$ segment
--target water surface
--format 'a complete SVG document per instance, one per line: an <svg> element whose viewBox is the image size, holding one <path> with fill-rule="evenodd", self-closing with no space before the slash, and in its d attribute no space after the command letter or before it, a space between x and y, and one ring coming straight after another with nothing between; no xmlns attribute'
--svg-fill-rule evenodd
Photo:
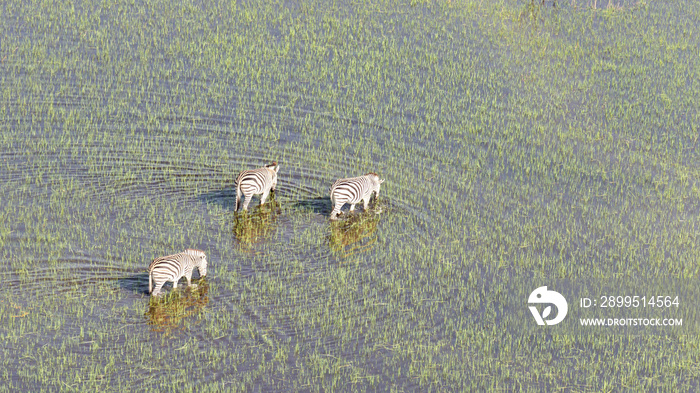
<svg viewBox="0 0 700 393"><path fill-rule="evenodd" d="M4 261L0 307L5 390L132 390L136 388L269 391L508 390L576 386L583 390L619 388L693 390L699 379L694 365L697 331L692 305L699 297L690 284L697 274L697 132L696 23L697 5L634 2L560 4L402 3L210 3L52 3L5 3L0 24L5 33L0 44L0 255ZM685 327L675 330L590 332L577 327L573 318L551 330L536 329L525 305L529 292L542 285L557 286L573 301L596 288L617 288L626 295L649 287L681 294ZM155 302L149 298L147 266L154 257L198 247L208 254L209 276L194 289L180 288ZM335 179L372 171L387 179L371 208L331 224L328 188ZM281 165L278 190L264 207L255 199L248 214L235 214L234 178L241 171L275 161Z"/></svg>

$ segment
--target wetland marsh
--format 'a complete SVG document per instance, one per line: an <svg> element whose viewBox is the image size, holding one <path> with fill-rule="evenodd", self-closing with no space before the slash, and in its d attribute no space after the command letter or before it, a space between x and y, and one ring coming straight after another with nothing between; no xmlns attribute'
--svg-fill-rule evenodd
<svg viewBox="0 0 700 393"><path fill-rule="evenodd" d="M326 2L322 1L11 1L0 4L0 277L0 391L474 391L696 391L700 386L700 328L697 323L700 195L698 137L700 90L700 3L673 1L559 2L501 1ZM672 328L581 328L576 305L582 295L679 295L679 308L632 310L626 315L683 317L683 326ZM152 259L190 248L206 251L209 275L194 289L165 287L166 297L149 299L147 266ZM328 189L335 179L376 172L386 180L370 209L330 223ZM281 163L276 193L263 207L255 197L248 213L234 213L236 174L273 161ZM537 327L526 306L529 293L546 284L569 300L570 316L557 326Z"/></svg>

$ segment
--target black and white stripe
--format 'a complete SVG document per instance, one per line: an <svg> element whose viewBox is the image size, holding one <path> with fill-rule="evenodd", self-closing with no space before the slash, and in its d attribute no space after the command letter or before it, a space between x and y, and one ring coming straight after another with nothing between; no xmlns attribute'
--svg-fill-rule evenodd
<svg viewBox="0 0 700 393"><path fill-rule="evenodd" d="M261 168L243 171L238 176L236 180L236 206L234 211L238 211L239 201L242 194L245 198L242 209L247 210L250 201L254 195L262 194L260 204L264 204L270 192L275 190L277 182L277 175L279 168L278 162L274 162Z"/></svg>
<svg viewBox="0 0 700 393"><path fill-rule="evenodd" d="M334 206L333 210L330 215L330 220L335 220L340 213L342 206L346 203L351 204L350 211L354 211L355 205L362 200L366 211L372 194L375 191L377 199L380 191L380 186L384 179L380 179L376 173L369 173L365 175L353 178L339 179L330 187L330 194L331 200Z"/></svg>
<svg viewBox="0 0 700 393"><path fill-rule="evenodd" d="M188 249L181 253L157 258L153 260L149 266L149 291L154 296L158 296L163 285L168 281L173 281L173 288L176 288L179 280L184 276L187 280L187 285L191 286L191 278L194 267L198 268L201 278L207 275L207 262L205 253L199 250Z"/></svg>

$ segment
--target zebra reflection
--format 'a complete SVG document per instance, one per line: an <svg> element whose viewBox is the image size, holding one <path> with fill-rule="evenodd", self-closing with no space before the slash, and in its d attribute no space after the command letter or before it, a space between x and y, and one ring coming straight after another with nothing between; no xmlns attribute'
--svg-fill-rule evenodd
<svg viewBox="0 0 700 393"><path fill-rule="evenodd" d="M151 297L149 303L149 307L145 314L149 325L153 331L164 332L168 334L174 330L185 328L188 324L197 320L194 316L202 312L209 301L208 295L209 285L205 280L195 288L190 287L187 291L177 291L170 293L166 296L155 297Z"/></svg>

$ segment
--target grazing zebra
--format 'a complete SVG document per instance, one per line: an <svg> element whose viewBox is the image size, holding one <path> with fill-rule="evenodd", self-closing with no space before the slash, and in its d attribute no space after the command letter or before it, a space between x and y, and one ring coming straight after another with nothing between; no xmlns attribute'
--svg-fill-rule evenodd
<svg viewBox="0 0 700 393"><path fill-rule="evenodd" d="M205 253L199 250L187 249L184 252L168 256L160 257L153 260L149 266L149 291L154 297L159 295L161 287L168 281L173 281L173 288L177 288L178 281L184 276L187 280L187 285L191 286L191 278L194 268L197 267L202 278L207 275L207 262ZM155 288L152 287L155 281Z"/></svg>
<svg viewBox="0 0 700 393"><path fill-rule="evenodd" d="M280 168L276 161L261 168L243 171L238 176L236 180L236 206L234 211L238 210L241 193L245 198L242 209L247 210L250 201L254 195L261 194L260 206L264 204L270 192L275 190L277 182L277 175Z"/></svg>
<svg viewBox="0 0 700 393"><path fill-rule="evenodd" d="M367 210L372 193L376 192L376 198L378 198L381 183L385 180L380 178L376 173L369 173L362 176L336 180L330 188L330 194L331 200L334 206L333 210L330 215L331 220L337 219L337 215L341 213L342 206L346 203L351 204L350 211L353 211L356 203L363 201L364 209Z"/></svg>

